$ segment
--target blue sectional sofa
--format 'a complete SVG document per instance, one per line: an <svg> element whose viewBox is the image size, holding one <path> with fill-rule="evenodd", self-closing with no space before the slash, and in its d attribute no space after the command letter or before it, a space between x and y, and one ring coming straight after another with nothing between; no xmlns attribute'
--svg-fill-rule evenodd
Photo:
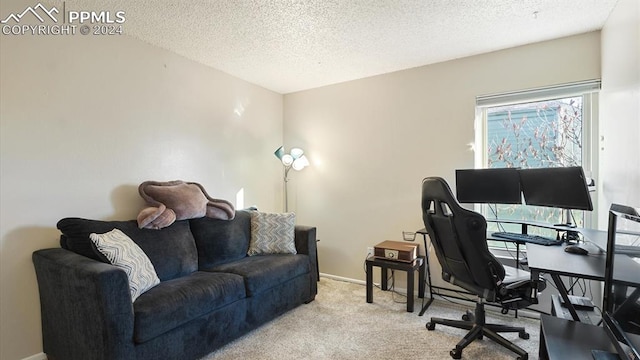
<svg viewBox="0 0 640 360"><path fill-rule="evenodd" d="M135 221L101 221L67 217L57 225L61 232L61 248L37 250L32 256L39 286L42 320L43 350L53 360L197 359L295 307L314 300L317 290L316 228L295 225L295 245L297 254L273 254L246 256L252 232L250 211L241 210L231 221L202 218L178 221L162 230L139 229ZM101 260L89 241L89 234L107 232L115 228L121 230L143 250L155 268L160 283L142 294L132 302L127 275L123 270Z"/></svg>

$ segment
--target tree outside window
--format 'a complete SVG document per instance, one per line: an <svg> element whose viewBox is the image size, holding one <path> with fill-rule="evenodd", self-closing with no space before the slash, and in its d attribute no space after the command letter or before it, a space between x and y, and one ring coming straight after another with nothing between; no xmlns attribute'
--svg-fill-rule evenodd
<svg viewBox="0 0 640 360"><path fill-rule="evenodd" d="M486 134L485 142L486 156L486 166L490 168L512 167L525 168L582 166L583 140L583 96L577 96L557 99L485 108ZM495 209L496 214L487 214L488 208L484 209L486 217L499 217L503 219L531 220L549 223L562 223L562 209L517 205L497 205ZM584 213L575 211L573 222L580 226L584 224ZM549 235L545 229L536 229L540 234Z"/></svg>

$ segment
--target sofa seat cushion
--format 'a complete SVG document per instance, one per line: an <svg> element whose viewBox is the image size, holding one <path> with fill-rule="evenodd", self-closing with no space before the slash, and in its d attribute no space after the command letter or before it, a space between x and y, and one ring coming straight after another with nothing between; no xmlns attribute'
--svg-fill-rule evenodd
<svg viewBox="0 0 640 360"><path fill-rule="evenodd" d="M243 278L237 274L227 273L195 272L187 276L163 282L141 295L134 303L134 340L138 343L142 343L201 316L246 297Z"/></svg>
<svg viewBox="0 0 640 360"><path fill-rule="evenodd" d="M215 266L206 270L216 272L225 272L240 275L244 278L247 296L251 297L262 292L296 277L310 272L308 255L299 254L270 254L268 255L258 255L249 257L230 263Z"/></svg>

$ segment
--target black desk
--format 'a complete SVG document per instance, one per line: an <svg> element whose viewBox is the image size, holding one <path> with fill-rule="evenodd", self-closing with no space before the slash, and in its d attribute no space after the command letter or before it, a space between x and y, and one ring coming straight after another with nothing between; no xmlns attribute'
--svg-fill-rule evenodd
<svg viewBox="0 0 640 360"><path fill-rule="evenodd" d="M411 262L405 262L389 260L373 257L366 258L366 266L367 270L366 277L366 299L367 303L373 303L373 266L377 266L381 268L381 286L382 290L388 290L388 269L406 271L407 275L407 312L413 312L414 304L414 272L419 269L419 285L418 294L419 298L424 298L425 286L425 258L421 256Z"/></svg>
<svg viewBox="0 0 640 360"><path fill-rule="evenodd" d="M548 273L552 278L571 315L575 321L579 321L578 313L568 298L568 291L560 277L565 276L600 281L604 281L606 258L604 253L584 256L564 252L565 245L559 246L546 246L526 243L528 266L533 279L537 279L540 273ZM607 239L607 231L581 228L574 228L563 225L556 225L534 222L526 222L515 220L486 220L492 222L521 224L523 233L527 233L529 227L540 227L552 229L559 231L570 231L580 233L586 243L591 243L594 248L598 247L602 249L606 249ZM631 258L625 258L616 263L613 276L623 282L636 283L637 271L628 270L638 268ZM433 289L440 289L457 292L454 290L432 286L429 280L429 290L433 295ZM426 230L422 229L416 232L424 235L425 239L425 249L427 249L426 242ZM492 238L489 233L487 238L502 241L510 241L500 238Z"/></svg>
<svg viewBox="0 0 640 360"><path fill-rule="evenodd" d="M601 350L615 353L615 349L604 329L594 325L571 321L542 314L540 321L540 332L539 355L540 360L550 360L557 359L562 360L569 359L573 360L584 359L592 360L591 350Z"/></svg>
<svg viewBox="0 0 640 360"><path fill-rule="evenodd" d="M568 292L560 276L566 276L598 281L604 281L605 277L606 257L605 252L586 255L578 255L564 252L565 245L559 246L544 246L533 244L526 244L528 265L533 278L537 278L540 273L549 273L566 305L570 303L568 296ZM629 257L624 256L618 259L614 268L614 277L623 284L632 284L637 283L637 264ZM575 228L571 230L582 234L585 242L594 249L606 249L607 239L607 232L598 230L581 228ZM568 305L567 308L575 321L580 321L574 306Z"/></svg>
<svg viewBox="0 0 640 360"><path fill-rule="evenodd" d="M604 281L606 259L603 253L599 254L579 255L568 253L564 251L565 245L559 246L545 246L533 244L526 244L528 265L533 279L538 278L540 273L548 273L552 278L572 317L576 321L580 321L575 308L571 303L568 297L568 291L559 276L566 276L599 281ZM591 242L600 246L606 245L606 241L607 233L603 231L577 228L573 230L581 233L587 242Z"/></svg>

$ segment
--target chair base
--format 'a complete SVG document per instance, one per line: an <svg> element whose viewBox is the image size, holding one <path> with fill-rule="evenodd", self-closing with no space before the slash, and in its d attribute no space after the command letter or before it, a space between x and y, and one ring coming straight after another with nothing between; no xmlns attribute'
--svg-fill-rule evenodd
<svg viewBox="0 0 640 360"><path fill-rule="evenodd" d="M529 334L525 331L524 327L518 327L496 324L486 324L484 305L482 302L476 302L475 315L468 311L462 316L462 320L455 320L438 318L432 317L430 321L425 325L428 330L434 330L436 324L444 325L462 329L469 330L465 337L459 341L455 348L450 351L450 354L453 359L460 359L462 354L462 350L472 342L477 339L481 339L485 336L506 348L518 354L517 360L528 360L528 353L521 348L504 338L498 333L507 332L517 332L522 339L529 339Z"/></svg>

